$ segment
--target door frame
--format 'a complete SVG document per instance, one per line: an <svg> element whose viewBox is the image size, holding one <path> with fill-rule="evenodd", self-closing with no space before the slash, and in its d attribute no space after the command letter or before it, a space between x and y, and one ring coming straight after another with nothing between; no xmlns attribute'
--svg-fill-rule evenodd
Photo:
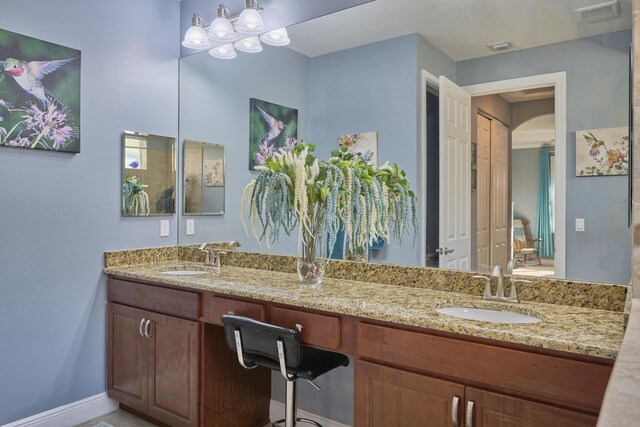
<svg viewBox="0 0 640 427"><path fill-rule="evenodd" d="M426 266L426 224L424 223L427 211L426 196L426 185L427 175L426 164L427 142L427 117L426 119L427 91L428 85L434 86L439 88L439 78L422 68L420 78L420 85L421 89L420 100L420 140L418 146L418 177L420 222L422 225L420 228L420 238L418 246L420 253L419 259L421 268Z"/></svg>
<svg viewBox="0 0 640 427"><path fill-rule="evenodd" d="M566 72L551 73L465 86L462 88L466 90L474 97L518 90L531 89L550 86L554 86L555 120L555 153L556 159L555 176L556 180L555 187L556 215L554 219L555 225L554 278L565 278L566 274L566 190L567 158L566 107Z"/></svg>
<svg viewBox="0 0 640 427"><path fill-rule="evenodd" d="M555 195L556 202L554 260L555 278L562 278L566 277L566 173L567 158L566 109L566 72L558 72L477 84L462 87L474 97L512 91L554 86L555 120L555 141L556 171ZM437 85L438 79L432 74L423 69L420 76L421 86L420 121L421 125L418 155L419 184L421 223L426 216L426 157L426 149L427 145L426 136L426 92L428 83ZM421 266L426 266L426 223L421 228L419 245Z"/></svg>

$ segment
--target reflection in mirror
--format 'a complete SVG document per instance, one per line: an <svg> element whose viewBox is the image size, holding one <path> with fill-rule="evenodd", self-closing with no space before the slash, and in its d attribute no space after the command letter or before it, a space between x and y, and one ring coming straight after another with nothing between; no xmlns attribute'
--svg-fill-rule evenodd
<svg viewBox="0 0 640 427"><path fill-rule="evenodd" d="M183 177L184 215L223 215L225 203L225 145L185 140L183 156Z"/></svg>
<svg viewBox="0 0 640 427"><path fill-rule="evenodd" d="M221 240L241 240L245 250L296 255L296 235L268 247L248 238L241 224L240 203L243 188L257 175L247 168L251 97L299 110L298 138L315 145L318 158L327 159L342 135L376 132L378 164L396 163L404 169L419 198L420 232L415 246L387 243L368 252L369 262L488 271L494 266L516 258L515 274L628 284L631 270L631 234L628 224L628 176L623 172L628 156L623 137L600 138L608 148L592 148L584 131L599 131L593 135L612 135L611 129L628 128L628 51L631 40L631 0L620 0L620 14L602 22L585 24L573 10L589 2L585 0L566 2L522 0L518 11L491 0L470 12L455 2L426 2L416 5L412 0L378 1L288 27L291 44L286 48L265 46L261 55L238 54L234 60L217 60L205 52L180 59L180 132L182 137L234 141L226 148L230 174L225 220L207 218L206 232L186 237L184 220L180 222L179 244ZM587 159L603 167L621 158L621 169L594 176L579 175ZM448 146L452 123L465 128L456 146ZM508 50L492 51L487 45L502 40L511 42ZM619 147L615 159L608 159L609 141ZM456 156L443 163L444 154L456 151Z"/></svg>
<svg viewBox="0 0 640 427"><path fill-rule="evenodd" d="M122 216L166 216L175 214L175 195L176 165L175 138L125 131L123 135L122 186Z"/></svg>

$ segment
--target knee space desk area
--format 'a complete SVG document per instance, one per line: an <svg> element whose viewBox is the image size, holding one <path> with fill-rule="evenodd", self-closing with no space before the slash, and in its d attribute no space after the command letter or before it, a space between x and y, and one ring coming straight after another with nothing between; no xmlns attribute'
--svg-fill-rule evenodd
<svg viewBox="0 0 640 427"><path fill-rule="evenodd" d="M507 306L513 310L541 318L541 323L524 325L469 321L440 314L435 309L447 306L496 307L473 295L424 288L326 278L320 286L301 285L293 273L224 266L219 274L195 262L173 260L141 264L108 266L108 394L127 410L166 426L217 426L260 427L269 422L271 372L263 368L244 370L225 343L221 315L232 313L290 328L301 326L301 339L305 344L347 354L354 357L354 426L403 426L453 425L469 427L502 425L535 426L595 426L611 371L624 331L624 315L622 311L531 302ZM168 269L202 269L202 274L178 276L163 274Z"/></svg>

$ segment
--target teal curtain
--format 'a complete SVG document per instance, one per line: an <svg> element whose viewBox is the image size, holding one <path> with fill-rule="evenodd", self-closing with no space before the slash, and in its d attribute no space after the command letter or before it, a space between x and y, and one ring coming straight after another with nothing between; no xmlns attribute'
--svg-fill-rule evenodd
<svg viewBox="0 0 640 427"><path fill-rule="evenodd" d="M550 189L551 185L550 164L550 148L545 147L540 149L540 175L538 199L537 210L537 235L541 240L539 248L539 253L541 257L554 257L553 240L553 233L551 209Z"/></svg>

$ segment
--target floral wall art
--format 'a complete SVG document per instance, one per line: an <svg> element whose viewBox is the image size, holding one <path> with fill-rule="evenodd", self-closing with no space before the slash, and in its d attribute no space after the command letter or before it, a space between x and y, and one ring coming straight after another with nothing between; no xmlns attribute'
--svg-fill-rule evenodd
<svg viewBox="0 0 640 427"><path fill-rule="evenodd" d="M629 132L627 127L620 127L616 128L608 128L576 131L576 176L598 176L627 175L629 166Z"/></svg>
<svg viewBox="0 0 640 427"><path fill-rule="evenodd" d="M78 153L80 149L80 74L81 52L78 50L0 29L0 146Z"/></svg>
<svg viewBox="0 0 640 427"><path fill-rule="evenodd" d="M204 160L204 181L206 187L224 187L224 168L222 159L214 159L212 160Z"/></svg>
<svg viewBox="0 0 640 427"><path fill-rule="evenodd" d="M377 132L368 132L366 133L359 133L341 136L339 139L339 146L347 149L347 153L358 153L362 155L363 160L372 163L373 165L377 165Z"/></svg>
<svg viewBox="0 0 640 427"><path fill-rule="evenodd" d="M298 121L298 110L258 99L250 98L250 130L249 169L254 171L256 166L265 164L266 159L278 148L284 147L288 145L292 147L297 139Z"/></svg>

